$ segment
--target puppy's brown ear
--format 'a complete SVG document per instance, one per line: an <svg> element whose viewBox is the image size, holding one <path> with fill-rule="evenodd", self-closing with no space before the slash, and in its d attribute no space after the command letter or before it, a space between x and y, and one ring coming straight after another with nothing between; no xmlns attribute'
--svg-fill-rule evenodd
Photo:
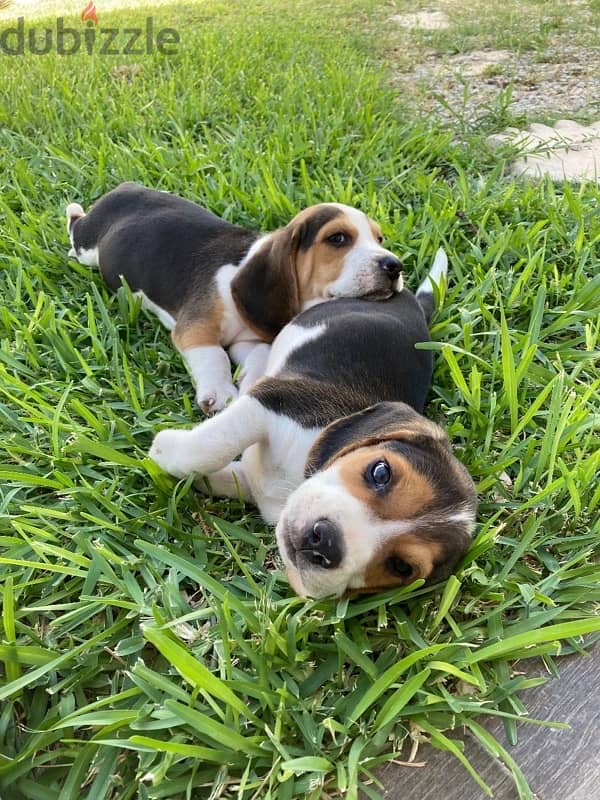
<svg viewBox="0 0 600 800"><path fill-rule="evenodd" d="M291 223L287 226L271 234L260 249L256 252L238 272L231 283L231 290L234 301L241 316L254 332L267 341L271 341L279 332L300 310L299 288L296 267L296 260L300 239L300 227Z"/></svg>
<svg viewBox="0 0 600 800"><path fill-rule="evenodd" d="M428 420L406 404L398 402L381 402L364 410L340 419L326 427L314 443L308 455L305 473L306 478L328 466L333 460L359 448L391 440L409 442L415 446L430 449L440 448L447 453L450 449L449 442L444 431L436 424Z"/></svg>

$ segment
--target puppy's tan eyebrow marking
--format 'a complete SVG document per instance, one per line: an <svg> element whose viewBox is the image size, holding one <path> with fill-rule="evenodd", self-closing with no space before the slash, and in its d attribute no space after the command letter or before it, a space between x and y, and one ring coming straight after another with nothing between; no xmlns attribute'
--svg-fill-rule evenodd
<svg viewBox="0 0 600 800"><path fill-rule="evenodd" d="M289 225L298 228L302 228L302 235L299 244L299 250L307 250L312 247L317 237L323 228L329 223L340 217L345 216L342 210L334 206L326 204L321 204L305 209L297 214Z"/></svg>
<svg viewBox="0 0 600 800"><path fill-rule="evenodd" d="M382 547L377 550L367 567L365 572L364 587L370 591L374 589L383 588L401 583L409 583L419 578L427 579L442 556L442 546L435 542L422 540L418 535L406 533L386 541ZM403 560L412 567L412 573L405 578L396 577L386 566L386 560L391 557L396 557Z"/></svg>
<svg viewBox="0 0 600 800"><path fill-rule="evenodd" d="M374 238L379 241L384 238L380 227L378 224L369 218L369 225L373 234Z"/></svg>
<svg viewBox="0 0 600 800"><path fill-rule="evenodd" d="M327 237L338 232L345 232L351 239L350 245L354 244L358 236L358 231L343 211L337 209L337 213L334 218L330 218L316 230L309 247L298 252L296 263L297 275L302 301L321 296L325 287L337 279L343 271L347 248L332 248L326 241Z"/></svg>
<svg viewBox="0 0 600 800"><path fill-rule="evenodd" d="M426 507L430 505L436 496L435 490L427 478L415 470L408 459L381 447L360 448L340 459L339 470L340 478L351 494L370 508L381 520L410 520L420 515ZM364 474L367 467L378 458L385 459L391 467L393 475L392 484L389 490L380 495L375 492L365 483Z"/></svg>
<svg viewBox="0 0 600 800"><path fill-rule="evenodd" d="M323 242L330 236L337 233L343 233L353 241L357 239L359 235L358 229L349 221L345 215L342 215L341 218L331 221L323 226L320 232L320 237Z"/></svg>

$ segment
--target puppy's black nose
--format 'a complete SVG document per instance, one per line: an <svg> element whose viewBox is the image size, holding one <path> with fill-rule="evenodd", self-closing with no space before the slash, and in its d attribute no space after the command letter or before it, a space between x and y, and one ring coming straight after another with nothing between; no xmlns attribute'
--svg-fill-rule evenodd
<svg viewBox="0 0 600 800"><path fill-rule="evenodd" d="M392 280L398 277L402 268L402 264L398 259L391 255L385 255L379 261L378 265Z"/></svg>
<svg viewBox="0 0 600 800"><path fill-rule="evenodd" d="M343 549L342 534L335 524L326 519L319 519L303 535L300 550L303 556L312 564L327 569L336 568L341 562L343 555Z"/></svg>

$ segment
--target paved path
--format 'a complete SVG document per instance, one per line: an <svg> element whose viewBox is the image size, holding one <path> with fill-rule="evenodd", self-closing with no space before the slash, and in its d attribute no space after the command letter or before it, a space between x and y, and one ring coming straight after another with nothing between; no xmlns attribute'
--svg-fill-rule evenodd
<svg viewBox="0 0 600 800"><path fill-rule="evenodd" d="M519 764L529 782L537 800L600 800L600 644L596 644L589 656L573 656L558 661L561 678L549 680L544 686L533 688L522 696L532 717L570 723L572 730L558 730L523 724L519 725L519 741L515 747L507 746L501 722L481 720ZM389 764L378 774L388 789L384 797L389 800L483 800L486 796L454 757L423 745L416 760L428 762L424 768L408 768ZM518 794L511 777L502 766L489 757L473 739L461 733L459 738L464 738L467 754L475 767L494 792L494 800L518 800ZM528 671L532 674L541 674L540 664Z"/></svg>

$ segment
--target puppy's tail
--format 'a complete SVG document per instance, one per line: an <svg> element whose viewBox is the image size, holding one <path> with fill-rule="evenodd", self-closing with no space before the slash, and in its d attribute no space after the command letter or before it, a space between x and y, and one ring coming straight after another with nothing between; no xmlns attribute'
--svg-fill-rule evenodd
<svg viewBox="0 0 600 800"><path fill-rule="evenodd" d="M68 253L69 257L77 258L77 250L74 243L73 226L77 220L85 216L85 213L81 205L77 203L69 203L66 208L67 231L71 244L71 248Z"/></svg>
<svg viewBox="0 0 600 800"><path fill-rule="evenodd" d="M428 275L418 288L416 294L417 299L422 307L428 322L429 322L435 308L434 289L434 285L439 287L442 280L442 278L446 279L448 268L448 261L447 256L443 248L439 248L435 256L432 266Z"/></svg>
<svg viewBox="0 0 600 800"><path fill-rule="evenodd" d="M85 216L85 213L81 205L77 203L71 203L66 207L67 229L68 234L71 234L72 228L75 221L81 217Z"/></svg>

